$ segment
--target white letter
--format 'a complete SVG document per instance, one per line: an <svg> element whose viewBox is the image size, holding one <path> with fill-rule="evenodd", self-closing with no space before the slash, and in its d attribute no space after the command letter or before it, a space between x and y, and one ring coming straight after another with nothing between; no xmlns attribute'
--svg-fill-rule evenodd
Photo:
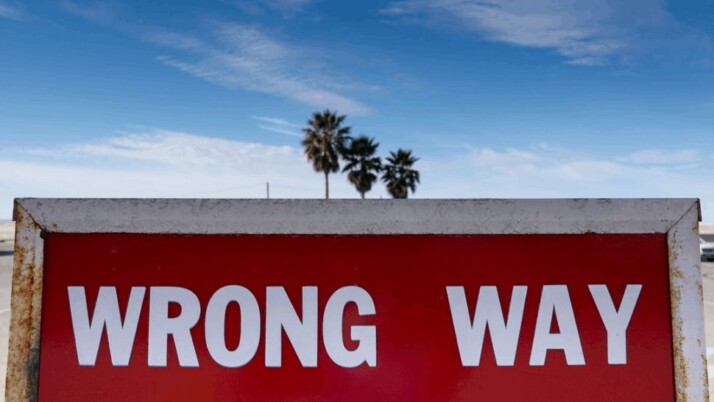
<svg viewBox="0 0 714 402"><path fill-rule="evenodd" d="M148 354L148 365L154 367L167 367L168 339L169 334L173 336L180 367L198 367L199 365L190 331L198 322L201 311L200 303L196 295L188 289L177 287L151 287L150 292L149 325ZM180 305L181 311L177 317L169 318L169 303L176 303Z"/></svg>
<svg viewBox="0 0 714 402"><path fill-rule="evenodd" d="M481 286L479 292L473 322L471 322L465 294L463 287L448 286L446 287L457 344L463 366L471 367L479 365L486 329L488 327L497 365L502 366L513 366L517 349L527 290L527 286L514 286L512 293L508 316L508 323L505 322L496 286Z"/></svg>
<svg viewBox="0 0 714 402"><path fill-rule="evenodd" d="M85 291L84 287L68 286L68 293L72 323L78 359L80 366L91 366L95 365L104 326L106 329L111 359L113 366L127 366L130 359L137 328L145 291L145 287L132 287L123 324L121 320L117 296L116 287L100 287L91 323L89 319Z"/></svg>
<svg viewBox="0 0 714 402"><path fill-rule="evenodd" d="M544 366L547 351L553 349L560 349L564 351L567 365L584 365L585 361L567 286L563 285L547 285L543 287L537 319L530 361L530 366ZM561 333L551 334L550 330L554 313Z"/></svg>
<svg viewBox="0 0 714 402"><path fill-rule="evenodd" d="M642 285L630 285L628 284L621 302L619 312L615 308L612 299L606 285L589 285L590 291L607 332L608 340L608 363L612 365L627 363L627 356L626 349L627 345L626 332L639 296Z"/></svg>
<svg viewBox="0 0 714 402"><path fill-rule="evenodd" d="M282 367L282 330L283 328L294 349L303 367L317 367L317 287L302 287L302 321L298 316L283 287L266 287L266 306L265 363L267 367Z"/></svg>
<svg viewBox="0 0 714 402"><path fill-rule="evenodd" d="M213 359L222 366L233 368L242 366L250 362L257 351L259 345L261 328L261 321L258 303L252 293L244 287L236 285L223 287L214 293L207 306L205 317L205 334L207 348ZM238 346L235 350L227 350L225 343L225 327L226 309L231 302L237 303L240 309L240 336Z"/></svg>
<svg viewBox="0 0 714 402"><path fill-rule="evenodd" d="M351 326L351 339L359 343L358 347L353 351L347 350L343 341L343 316L345 306L352 301L356 304L359 315L372 315L376 314L374 303L368 292L358 286L347 286L339 289L331 296L326 305L323 317L323 341L327 352L330 357L337 365L348 368L357 367L365 361L369 367L376 367L376 326Z"/></svg>

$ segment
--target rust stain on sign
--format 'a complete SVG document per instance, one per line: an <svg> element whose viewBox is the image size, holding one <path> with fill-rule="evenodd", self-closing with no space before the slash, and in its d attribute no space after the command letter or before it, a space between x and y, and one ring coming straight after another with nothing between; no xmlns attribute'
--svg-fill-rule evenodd
<svg viewBox="0 0 714 402"><path fill-rule="evenodd" d="M706 352L702 331L693 331L692 318L703 320L703 311L698 311L696 304L703 305L703 292L698 254L694 248L698 237L698 218L691 225L684 217L668 231L668 247L670 286L670 300L672 319L673 349L676 401L680 402L709 400ZM691 208L685 216L698 212L698 206L696 211Z"/></svg>
<svg viewBox="0 0 714 402"><path fill-rule="evenodd" d="M26 199L16 201L14 216L16 231L11 308L11 324L6 393L6 401L37 401L37 395L44 256L44 233L117 233L233 234L248 233L273 234L384 234L407 233L476 234L581 233L663 233L668 239L676 401L708 401L706 358L703 327L702 288L697 246L699 213L699 200L457 200L385 201L362 203L285 200L281 201L195 200L50 200Z"/></svg>
<svg viewBox="0 0 714 402"><path fill-rule="evenodd" d="M676 400L680 402L686 402L688 399L686 390L689 388L688 367L686 358L680 353L685 341L683 333L683 324L682 319L679 315L679 309L682 302L682 290L680 284L684 277L683 273L676 263L679 258L679 253L678 246L679 240L671 235L668 244L668 248L670 271L670 299L672 314L673 341L674 361L674 368L676 391Z"/></svg>
<svg viewBox="0 0 714 402"><path fill-rule="evenodd" d="M14 219L16 223L16 230L11 307L11 315L7 377L5 397L7 402L22 401L37 401L37 379L39 356L39 342L41 309L43 260L43 242L41 229L27 213L23 208L16 206Z"/></svg>

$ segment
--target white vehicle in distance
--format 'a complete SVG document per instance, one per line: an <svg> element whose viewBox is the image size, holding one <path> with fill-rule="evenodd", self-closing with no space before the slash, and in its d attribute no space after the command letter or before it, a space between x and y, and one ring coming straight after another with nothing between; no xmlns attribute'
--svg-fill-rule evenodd
<svg viewBox="0 0 714 402"><path fill-rule="evenodd" d="M699 243L700 249L700 253L701 261L709 261L714 260L714 244L708 242L701 238L700 239L700 245Z"/></svg>

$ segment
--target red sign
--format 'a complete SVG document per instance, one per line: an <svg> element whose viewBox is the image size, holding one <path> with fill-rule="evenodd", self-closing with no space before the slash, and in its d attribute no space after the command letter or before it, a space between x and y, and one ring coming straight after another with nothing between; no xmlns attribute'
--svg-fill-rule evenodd
<svg viewBox="0 0 714 402"><path fill-rule="evenodd" d="M454 400L531 401L675 400L669 276L666 235L274 235L50 234L46 237L39 376L39 400L106 401L248 400L433 401Z"/></svg>

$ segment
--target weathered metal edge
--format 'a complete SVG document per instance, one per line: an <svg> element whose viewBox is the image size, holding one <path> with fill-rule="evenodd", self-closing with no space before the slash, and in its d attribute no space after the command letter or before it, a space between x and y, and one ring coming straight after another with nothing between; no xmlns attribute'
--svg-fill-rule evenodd
<svg viewBox="0 0 714 402"><path fill-rule="evenodd" d="M675 384L678 401L708 401L707 374L703 319L703 295L698 254L696 248L700 218L699 201L695 199L643 200L469 200L477 203L550 201L571 202L579 204L626 203L642 208L655 206L661 216L653 225L618 232L615 227L605 227L604 231L591 230L590 225L571 227L569 231L539 231L531 229L531 233L667 233L670 264L670 282L675 368ZM83 201L93 201L95 207L116 201L141 202L170 200L74 200L52 199L18 199L15 204L16 244L13 278L11 330L6 393L6 401L36 401L37 394L43 255L44 241L42 237L44 231L89 233L104 232L126 232L130 230L92 230L90 226L84 230L70 231L56 223L44 221L44 225L37 222L27 211L26 203L45 202L54 203L68 201L70 205ZM492 231L493 226L489 226L489 231L482 230L476 233L517 233L518 228L509 226L497 232ZM688 208L676 221L671 218L672 213L688 204ZM184 228L163 233L197 233ZM249 233L243 227L225 233ZM184 204L207 201L203 200L176 200ZM20 298L24 294L29 294L31 301L29 305ZM582 222L592 218L593 213L576 220ZM392 230L384 233L410 233L397 230ZM219 200L239 203L246 200ZM198 233L223 233L218 230ZM379 231L365 231L360 233L383 233ZM289 233L293 232L271 231L266 233ZM309 231L301 230L294 233L313 233ZM247 200L252 202L262 204L259 200ZM440 203L446 200L427 200ZM587 209L587 205L580 205L581 209ZM606 211L597 211L599 216ZM662 210L668 203L670 208ZM423 230L419 233L430 233Z"/></svg>
<svg viewBox="0 0 714 402"><path fill-rule="evenodd" d="M699 203L689 209L667 234L668 243L673 342L676 398L677 402L696 402L709 401L703 301L703 293L698 244L698 224L700 220Z"/></svg>
<svg viewBox="0 0 714 402"><path fill-rule="evenodd" d="M553 200L527 199L418 200L231 200L190 199L17 199L17 203L29 213L43 229L52 232L75 233L164 233L187 234L508 234L648 233L666 233L699 200L693 199L559 199Z"/></svg>
<svg viewBox="0 0 714 402"><path fill-rule="evenodd" d="M6 381L5 400L9 402L28 402L37 401L42 293L44 249L43 230L20 204L15 203L14 218L16 226L11 304L11 312L9 346Z"/></svg>

